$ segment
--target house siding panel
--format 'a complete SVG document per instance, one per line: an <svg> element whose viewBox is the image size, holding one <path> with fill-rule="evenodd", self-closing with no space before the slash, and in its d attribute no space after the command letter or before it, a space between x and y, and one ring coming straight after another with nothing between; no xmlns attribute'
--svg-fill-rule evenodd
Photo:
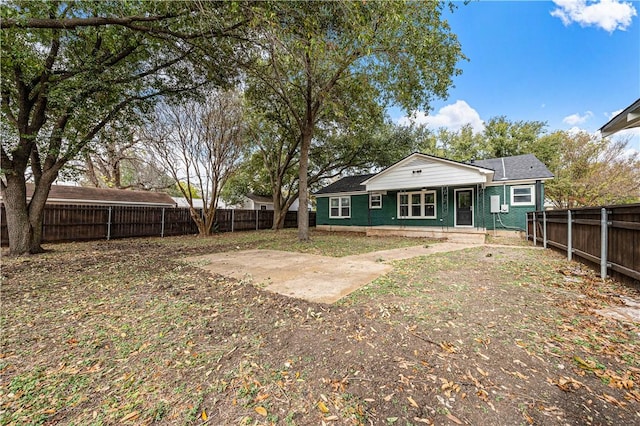
<svg viewBox="0 0 640 426"><path fill-rule="evenodd" d="M487 229L494 230L494 215L490 211L490 197L493 195L500 195L500 204L509 204L509 212L496 214L496 222L495 229L499 230L502 229L516 228L521 230L525 230L526 222L526 212L535 211L535 205L529 206L512 206L510 201L511 195L511 185L503 186L493 186L485 188L485 199L486 207L484 215L485 224ZM497 219L499 218L502 223Z"/></svg>
<svg viewBox="0 0 640 426"><path fill-rule="evenodd" d="M368 225L368 217L369 203L367 194L360 195L351 195L351 218L329 218L329 201L330 197L317 197L317 202L316 207L317 211L316 222L317 225L329 225L352 226L364 226Z"/></svg>

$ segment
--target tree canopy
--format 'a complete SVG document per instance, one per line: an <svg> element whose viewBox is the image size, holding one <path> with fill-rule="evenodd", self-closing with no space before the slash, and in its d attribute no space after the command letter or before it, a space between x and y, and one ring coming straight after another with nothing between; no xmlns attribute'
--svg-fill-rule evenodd
<svg viewBox="0 0 640 426"><path fill-rule="evenodd" d="M244 38L237 32L248 23L236 7L227 3L141 1L126 2L113 1L93 2L45 2L11 1L0 4L2 54L1 99L3 138L0 152L3 176L0 185L5 199L11 253L39 252L43 209L51 185L62 168L78 155L109 122L147 112L157 97L187 95L208 81L221 84L232 81L237 74L234 58L234 43ZM27 204L25 185L27 170L35 182L35 193Z"/></svg>
<svg viewBox="0 0 640 426"><path fill-rule="evenodd" d="M295 127L300 146L298 181L301 207L307 205L309 160L313 140L323 122L325 128L331 126L331 121L355 110L366 111L394 103L408 110L420 107L427 110L433 97L444 97L452 83L452 77L460 72L456 65L463 56L457 39L442 16L443 3L395 1L381 2L355 2L346 0L327 2L277 2L269 4L268 13L257 23L256 40L261 59L247 69L248 83L262 86L266 95L275 97ZM298 235L301 240L308 240L308 216L299 214Z"/></svg>

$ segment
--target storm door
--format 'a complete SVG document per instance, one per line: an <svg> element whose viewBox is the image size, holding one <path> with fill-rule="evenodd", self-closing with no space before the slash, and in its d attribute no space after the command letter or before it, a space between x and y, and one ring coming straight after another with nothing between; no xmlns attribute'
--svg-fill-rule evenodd
<svg viewBox="0 0 640 426"><path fill-rule="evenodd" d="M456 190L455 193L456 210L455 215L455 226L466 226L473 227L473 189L463 189L461 190Z"/></svg>

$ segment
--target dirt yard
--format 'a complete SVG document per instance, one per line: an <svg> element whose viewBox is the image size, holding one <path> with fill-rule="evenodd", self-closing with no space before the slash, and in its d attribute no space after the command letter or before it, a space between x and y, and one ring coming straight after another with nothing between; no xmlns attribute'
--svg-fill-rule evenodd
<svg viewBox="0 0 640 426"><path fill-rule="evenodd" d="M52 245L53 252L38 256L2 259L0 386L0 424L55 424L370 425L466 424L623 425L640 424L640 325L623 316L618 319L595 312L623 306L623 297L639 301L638 289L611 281L601 282L593 274L553 252L523 248L480 247L392 262L394 269L333 305L313 303L275 294L243 281L209 274L181 259L212 253L258 249L291 250L336 257L417 244L413 241L315 233L311 244L297 244L294 232L256 232L220 235L207 239L187 237Z"/></svg>

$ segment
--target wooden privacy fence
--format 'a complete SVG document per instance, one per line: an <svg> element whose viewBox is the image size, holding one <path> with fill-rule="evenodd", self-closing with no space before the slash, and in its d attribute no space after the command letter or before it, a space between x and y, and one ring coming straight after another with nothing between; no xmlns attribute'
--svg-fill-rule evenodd
<svg viewBox="0 0 640 426"><path fill-rule="evenodd" d="M576 257L600 266L600 274L603 279L610 273L614 276L624 276L640 282L640 204L593 207L565 210L536 211L527 214L527 239L533 240L534 244L541 243L545 248L549 246L566 252L569 260Z"/></svg>
<svg viewBox="0 0 640 426"><path fill-rule="evenodd" d="M191 216L188 208L138 207L124 206L68 205L47 205L44 210L43 231L43 242L55 242L126 238L131 237L170 236L194 234L198 233L197 227ZM267 210L240 210L218 209L215 230L219 232L229 232L250 230L267 229L272 227L274 212ZM0 239L3 246L8 245L8 237L5 210L1 205L0 210ZM297 211L288 211L284 223L284 228L295 228L297 224ZM309 226L315 226L315 212L309 212Z"/></svg>

